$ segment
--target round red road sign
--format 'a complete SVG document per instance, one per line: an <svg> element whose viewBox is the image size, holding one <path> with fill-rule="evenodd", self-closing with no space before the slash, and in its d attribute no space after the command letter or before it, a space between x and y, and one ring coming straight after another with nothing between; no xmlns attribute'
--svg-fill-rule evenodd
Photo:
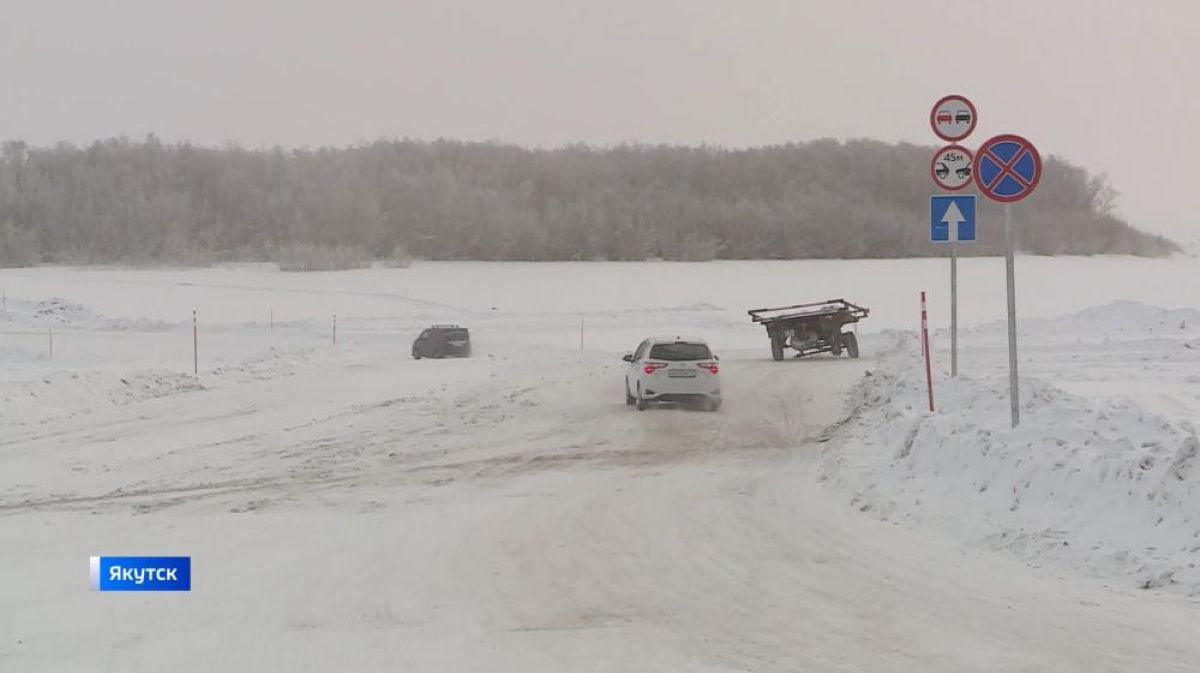
<svg viewBox="0 0 1200 673"><path fill-rule="evenodd" d="M958 191L969 185L972 181L973 163L973 156L970 150L958 145L950 145L937 151L933 156L930 169L932 178L939 187L949 191Z"/></svg>
<svg viewBox="0 0 1200 673"><path fill-rule="evenodd" d="M962 95L948 95L936 102L930 114L930 123L935 134L941 139L952 142L960 141L972 133L977 124L977 114L976 109L972 102Z"/></svg>
<svg viewBox="0 0 1200 673"><path fill-rule="evenodd" d="M1007 134L994 137L985 142L977 152L975 162L975 182L980 192L991 200L1006 203L1018 201L1030 195L1039 184L1042 173L1042 162L1038 152L1031 142L1020 136Z"/></svg>

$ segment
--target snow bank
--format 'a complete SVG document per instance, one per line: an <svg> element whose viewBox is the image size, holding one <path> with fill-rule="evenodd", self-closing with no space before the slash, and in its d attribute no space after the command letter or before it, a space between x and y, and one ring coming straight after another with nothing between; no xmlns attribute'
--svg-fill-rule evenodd
<svg viewBox="0 0 1200 673"><path fill-rule="evenodd" d="M227 385L268 381L292 376L308 368L329 364L338 357L332 349L270 347L263 351L253 353L236 364L220 366L200 372L206 387L189 374L156 369L125 371L53 370L32 378L25 377L15 380L0 381L0 426L18 426L44 422L171 395ZM56 364L48 355L19 348L0 347L0 365L31 363ZM354 356L356 350L352 345L341 348L341 360Z"/></svg>
<svg viewBox="0 0 1200 673"><path fill-rule="evenodd" d="M851 420L834 430L822 454L821 477L846 493L855 507L885 519L938 525L960 537L1018 554L1034 563L1063 563L1097 577L1116 577L1141 588L1167 587L1200 596L1200 441L1192 424L1151 414L1126 401L1094 403L1032 377L1022 377L1022 423L1017 429L1010 428L1007 378L994 377L935 382L938 412L928 413L919 347L911 334L891 335L892 345L880 354L879 365L853 392ZM1114 313L1130 315L1143 309L1126 305L1111 305L1077 315L1097 317L1105 325Z"/></svg>
<svg viewBox="0 0 1200 673"><path fill-rule="evenodd" d="M84 305L59 298L52 298L38 301L8 299L8 311L0 317L9 327L17 326L43 328L50 327L121 331L159 331L174 328L172 324L161 321L142 319L109 318L90 310Z"/></svg>
<svg viewBox="0 0 1200 673"><path fill-rule="evenodd" d="M35 380L0 382L0 426L27 425L89 412L108 407L122 406L149 399L203 389L193 377L177 373L145 370L121 374L106 372L54 372Z"/></svg>
<svg viewBox="0 0 1200 673"><path fill-rule="evenodd" d="M1134 301L1116 301L1104 305L1088 308L1072 314L1050 319L1022 319L1018 326L1021 335L1049 338L1065 338L1075 340L1140 338L1151 336L1179 336L1184 337L1200 335L1200 312L1190 308L1166 309ZM964 331L964 335L989 336L1006 336L1007 322L1002 320L992 322Z"/></svg>

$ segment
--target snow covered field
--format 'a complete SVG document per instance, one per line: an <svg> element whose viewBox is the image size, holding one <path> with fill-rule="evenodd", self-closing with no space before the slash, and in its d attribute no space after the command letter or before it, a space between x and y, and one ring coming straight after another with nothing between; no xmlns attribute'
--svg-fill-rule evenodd
<svg viewBox="0 0 1200 673"><path fill-rule="evenodd" d="M8 310L0 314L0 671L152 670L559 671L1195 671L1200 653L1200 267L1196 259L1018 259L1024 423L1008 429L1002 259L960 261L961 378L948 379L948 335L935 335L937 413L927 413L915 338L918 291L930 291L933 325L947 324L945 260L645 264L437 264L335 273L283 274L263 266L186 270L57 269L0 270ZM669 409L632 412L621 402L621 355L650 333L704 335L722 356L726 406L716 415ZM749 308L842 296L873 309L861 328L864 358L771 362L766 337L745 315ZM87 590L86 558L98 554L191 554L194 591L177 595L94 594ZM458 361L412 361L407 350L421 327L451 321L471 327L477 357ZM200 376L192 377L192 310L199 312Z"/></svg>

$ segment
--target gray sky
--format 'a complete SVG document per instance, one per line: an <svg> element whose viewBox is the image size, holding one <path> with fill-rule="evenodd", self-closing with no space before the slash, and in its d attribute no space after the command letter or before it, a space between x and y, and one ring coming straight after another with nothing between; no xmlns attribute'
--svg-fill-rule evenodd
<svg viewBox="0 0 1200 673"><path fill-rule="evenodd" d="M789 0L422 1L192 0L8 0L0 27L0 136L45 144L65 140L80 143L120 134L219 144L233 140L249 146L346 144L379 137L490 139L542 146L628 141L748 146L827 137L937 142L928 125L928 110L943 93L963 93L975 101L981 121L968 147L1002 131L1023 134L1043 150L1110 176L1121 195L1117 206L1135 225L1187 241L1200 236L1194 156L1200 151L1200 38L1200 3L1192 1L940 0L821 1Z"/></svg>

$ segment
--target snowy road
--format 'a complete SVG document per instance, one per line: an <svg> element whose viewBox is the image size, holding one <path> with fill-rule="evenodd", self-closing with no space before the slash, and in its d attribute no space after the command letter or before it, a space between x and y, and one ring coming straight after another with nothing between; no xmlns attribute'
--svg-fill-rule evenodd
<svg viewBox="0 0 1200 673"><path fill-rule="evenodd" d="M12 427L0 431L5 460L0 480L0 671L567 671L830 671L956 673L975 671L1184 673L1200 662L1200 612L1181 598L1107 590L1090 581L1059 576L863 516L828 495L816 479L817 441L825 427L842 419L844 394L873 362L826 359L775 364L753 351L723 354L726 406L717 414L658 408L639 414L621 404L619 359L512 348L466 361L412 362L400 352L354 351L283 378L205 380L206 388L54 423L52 433ZM90 554L191 554L194 591L176 595L99 594L86 591L85 563Z"/></svg>

